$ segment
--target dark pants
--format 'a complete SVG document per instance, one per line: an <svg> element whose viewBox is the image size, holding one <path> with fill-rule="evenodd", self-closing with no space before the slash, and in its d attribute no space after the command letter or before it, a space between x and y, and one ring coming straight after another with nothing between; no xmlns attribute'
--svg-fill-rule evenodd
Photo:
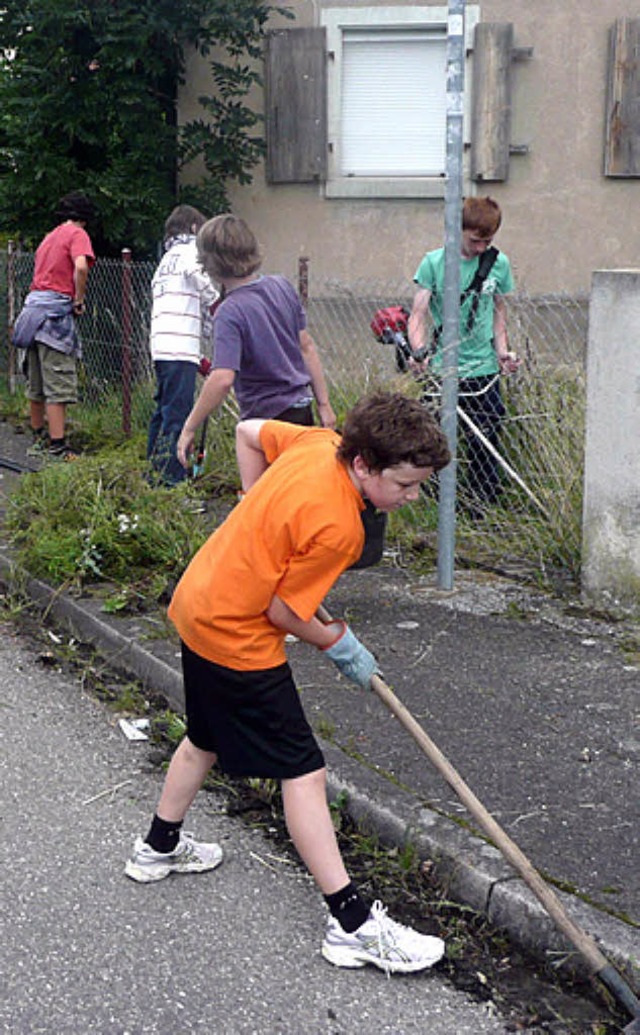
<svg viewBox="0 0 640 1035"><path fill-rule="evenodd" d="M154 398L156 406L149 425L147 448L147 457L166 485L175 485L187 478L187 473L178 460L176 454L177 441L185 421L193 406L194 399L197 365L191 362L167 360L154 362L157 386Z"/></svg>
<svg viewBox="0 0 640 1035"><path fill-rule="evenodd" d="M501 394L499 378L492 376L461 379L459 386L459 406L495 449L499 450L499 435L501 422L505 415L505 408ZM479 502L490 504L495 502L500 492L500 464L482 443L474 432L460 419L459 426L466 444L467 465L465 469L467 486L470 494Z"/></svg>
<svg viewBox="0 0 640 1035"><path fill-rule="evenodd" d="M274 419L281 421L309 427L314 426L314 420L312 406L310 403L308 405L291 407L276 416Z"/></svg>

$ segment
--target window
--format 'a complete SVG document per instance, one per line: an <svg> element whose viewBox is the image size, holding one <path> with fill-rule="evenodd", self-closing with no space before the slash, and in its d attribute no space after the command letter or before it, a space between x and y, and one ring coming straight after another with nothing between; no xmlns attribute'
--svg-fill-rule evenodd
<svg viewBox="0 0 640 1035"><path fill-rule="evenodd" d="M396 6L390 7L333 8L322 11L322 21L327 30L328 66L328 118L329 164L325 192L328 197L443 197L446 150L446 67L448 7ZM476 6L466 10L466 39L471 42L478 15Z"/></svg>
<svg viewBox="0 0 640 1035"><path fill-rule="evenodd" d="M375 32L348 31L343 33L343 55L340 166L341 176L440 176L445 170L446 34L441 30L433 32Z"/></svg>

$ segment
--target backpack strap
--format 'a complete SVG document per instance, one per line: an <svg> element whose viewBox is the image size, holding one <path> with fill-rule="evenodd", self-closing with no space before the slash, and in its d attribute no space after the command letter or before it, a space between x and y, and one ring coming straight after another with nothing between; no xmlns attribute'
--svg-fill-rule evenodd
<svg viewBox="0 0 640 1035"><path fill-rule="evenodd" d="M482 287L499 254L499 250L493 246L486 249L480 260L475 274L467 289L462 293L460 302L461 306L468 298L473 296L466 323L466 332L469 336L474 326L477 315Z"/></svg>
<svg viewBox="0 0 640 1035"><path fill-rule="evenodd" d="M482 287L499 254L499 250L492 245L482 254L475 274L470 284L460 297L460 307L470 297L472 297L471 305L467 317L465 331L468 336L472 331L477 315ZM442 328L434 328L431 342L432 350L438 346L442 332Z"/></svg>

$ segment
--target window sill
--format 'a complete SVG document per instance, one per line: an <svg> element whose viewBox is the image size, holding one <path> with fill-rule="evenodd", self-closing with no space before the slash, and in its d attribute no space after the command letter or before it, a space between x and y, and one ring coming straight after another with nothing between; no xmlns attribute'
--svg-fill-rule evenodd
<svg viewBox="0 0 640 1035"><path fill-rule="evenodd" d="M400 199L443 198L445 193L445 176L440 177L422 177L390 178L368 177L342 177L328 180L325 185L324 194L326 198L362 198L367 199L396 198Z"/></svg>

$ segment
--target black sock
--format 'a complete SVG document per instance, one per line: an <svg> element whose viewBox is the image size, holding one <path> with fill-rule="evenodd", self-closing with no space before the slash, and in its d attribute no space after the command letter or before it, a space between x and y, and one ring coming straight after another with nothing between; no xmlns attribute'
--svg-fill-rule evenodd
<svg viewBox="0 0 640 1035"><path fill-rule="evenodd" d="M62 449L65 445L65 438L63 437L61 438L50 438L50 447L54 448Z"/></svg>
<svg viewBox="0 0 640 1035"><path fill-rule="evenodd" d="M333 917L337 919L343 929L348 933L352 933L367 920L370 912L369 907L363 900L354 884L351 882L342 889L332 894L325 896L325 900Z"/></svg>
<svg viewBox="0 0 640 1035"><path fill-rule="evenodd" d="M182 822L169 822L162 819L156 814L153 818L149 832L145 840L150 847L156 851L162 853L169 853L175 850L178 844Z"/></svg>

